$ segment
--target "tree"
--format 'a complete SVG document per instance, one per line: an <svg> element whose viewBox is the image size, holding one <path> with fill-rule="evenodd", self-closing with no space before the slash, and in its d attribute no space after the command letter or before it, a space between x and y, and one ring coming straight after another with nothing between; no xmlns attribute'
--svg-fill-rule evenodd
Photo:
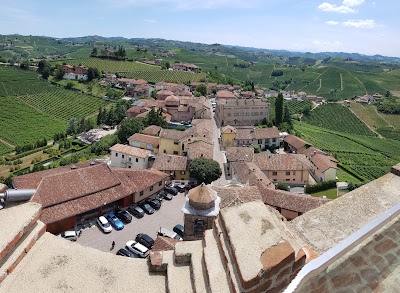
<svg viewBox="0 0 400 293"><path fill-rule="evenodd" d="M143 119L142 118L138 118L134 117L136 118L129 118L125 119L121 122L120 127L117 132L117 135L121 143L127 143L130 136L141 131L144 127Z"/></svg>
<svg viewBox="0 0 400 293"><path fill-rule="evenodd" d="M165 123L165 118L162 114L162 110L160 107L156 112L153 107L149 112L147 116L146 115L145 124L147 126L152 125L156 125L161 127L165 126L166 122Z"/></svg>
<svg viewBox="0 0 400 293"><path fill-rule="evenodd" d="M69 80L65 86L65 89L73 89L74 85L74 83L70 81Z"/></svg>
<svg viewBox="0 0 400 293"><path fill-rule="evenodd" d="M90 81L99 77L99 70L97 68L89 67L88 70L88 81Z"/></svg>
<svg viewBox="0 0 400 293"><path fill-rule="evenodd" d="M27 70L28 70L30 65L31 65L29 60L28 59L24 59L20 64L20 69Z"/></svg>
<svg viewBox="0 0 400 293"><path fill-rule="evenodd" d="M196 87L195 91L200 93L202 96L206 96L207 92L207 86L204 84L200 84Z"/></svg>
<svg viewBox="0 0 400 293"><path fill-rule="evenodd" d="M214 160L210 159L202 158L197 158L192 160L189 166L189 168L190 176L195 179L200 183L210 184L212 182L218 179L222 175L222 171L218 162Z"/></svg>
<svg viewBox="0 0 400 293"><path fill-rule="evenodd" d="M98 55L98 51L96 47L93 47L92 52L90 56L92 57L96 57Z"/></svg>
<svg viewBox="0 0 400 293"><path fill-rule="evenodd" d="M169 69L170 67L170 63L167 61L165 64L166 69Z"/></svg>
<svg viewBox="0 0 400 293"><path fill-rule="evenodd" d="M76 118L71 118L69 121L67 130L66 131L67 134L69 135L77 133L78 129L78 122Z"/></svg>
<svg viewBox="0 0 400 293"><path fill-rule="evenodd" d="M284 112L283 121L284 122L290 125L292 125L292 123L290 111L287 105L287 103L284 108Z"/></svg>
<svg viewBox="0 0 400 293"><path fill-rule="evenodd" d="M283 97L282 93L279 93L275 103L275 118L276 126L278 126L282 123L283 119Z"/></svg>
<svg viewBox="0 0 400 293"><path fill-rule="evenodd" d="M49 62L45 60L42 60L38 62L38 73L41 74L43 79L47 79L50 75L51 71L51 64Z"/></svg>
<svg viewBox="0 0 400 293"><path fill-rule="evenodd" d="M55 65L54 74L55 78L59 80L63 79L64 73L63 68L62 70L62 66L61 64L57 64Z"/></svg>

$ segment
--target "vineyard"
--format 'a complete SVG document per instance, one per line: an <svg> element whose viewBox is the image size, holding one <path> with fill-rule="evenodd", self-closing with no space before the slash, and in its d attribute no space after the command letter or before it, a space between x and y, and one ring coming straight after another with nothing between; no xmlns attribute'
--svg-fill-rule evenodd
<svg viewBox="0 0 400 293"><path fill-rule="evenodd" d="M347 108L342 105L338 104L325 104L327 105L322 105L316 108L307 116L303 116L303 121L316 126L329 129L348 133L353 134L369 136L375 136L375 134L360 120Z"/></svg>
<svg viewBox="0 0 400 293"><path fill-rule="evenodd" d="M284 100L284 107L287 105L291 115L296 114L300 114L307 108L311 109L312 105L312 101L306 101L288 100ZM270 118L274 120L275 114L275 104L276 98L270 98L269 97L268 102L270 105Z"/></svg>
<svg viewBox="0 0 400 293"><path fill-rule="evenodd" d="M92 67L96 68L100 71L108 72L112 73L121 72L128 72L142 70L148 71L155 70L160 70L159 66L150 65L134 61L133 62L127 61L123 61L111 60L96 58L78 58L80 59L65 60L68 64L77 66L77 65L81 64L87 67Z"/></svg>
<svg viewBox="0 0 400 293"><path fill-rule="evenodd" d="M51 138L54 133L64 132L67 124L40 112L27 105L14 97L1 97L0 102L0 137L5 140L15 145L21 145L34 142L42 138Z"/></svg>
<svg viewBox="0 0 400 293"><path fill-rule="evenodd" d="M7 145L0 142L0 155L2 155L9 152L13 150L13 148L12 148Z"/></svg>
<svg viewBox="0 0 400 293"><path fill-rule="evenodd" d="M179 71L158 70L156 71L136 71L125 73L121 73L121 75L128 78L141 79L154 83L162 81L168 82L179 83L184 83L189 81L192 82L204 80L206 77L205 73L195 73Z"/></svg>
<svg viewBox="0 0 400 293"><path fill-rule="evenodd" d="M19 99L36 109L57 119L61 119L67 121L72 117L76 118L85 117L98 111L99 106L104 103L101 99L88 95L77 92L65 90L56 90L58 91L47 92L45 93L28 95L19 97Z"/></svg>
<svg viewBox="0 0 400 293"><path fill-rule="evenodd" d="M400 142L395 140L385 139L381 139L377 137L369 137L358 135L354 135L346 133L317 127L303 123L296 123L295 128L301 135L302 138L312 144L316 147L328 152L339 160L339 166L362 181L368 181L373 180L389 172L391 166L397 164L400 160Z"/></svg>
<svg viewBox="0 0 400 293"><path fill-rule="evenodd" d="M54 89L46 82L42 81L38 79L38 74L31 71L26 71L11 67L0 66L0 96L15 96L25 94L30 94L37 93L46 92Z"/></svg>

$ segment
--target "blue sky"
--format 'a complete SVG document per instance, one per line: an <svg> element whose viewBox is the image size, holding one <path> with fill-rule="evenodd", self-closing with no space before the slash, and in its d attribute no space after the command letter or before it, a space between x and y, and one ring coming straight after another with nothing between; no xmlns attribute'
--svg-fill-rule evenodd
<svg viewBox="0 0 400 293"><path fill-rule="evenodd" d="M370 55L377 54L400 57L400 19L398 15L400 8L400 1L394 0L222 0L124 0L117 1L105 0L58 1L42 0L38 1L26 0L0 0L2 13L0 20L0 34L43 35L57 37L83 36L88 35L135 37L154 37L177 40L247 46L271 49L282 49L313 52L330 51L356 52Z"/></svg>

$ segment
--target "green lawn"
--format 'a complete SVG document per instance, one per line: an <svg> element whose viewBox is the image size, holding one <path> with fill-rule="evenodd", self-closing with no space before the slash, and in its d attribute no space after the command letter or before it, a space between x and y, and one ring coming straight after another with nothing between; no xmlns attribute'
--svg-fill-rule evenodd
<svg viewBox="0 0 400 293"><path fill-rule="evenodd" d="M336 199L337 197L337 190L336 188L332 188L332 189L327 190L314 193L311 194L312 196L317 197L321 197L325 196L330 199Z"/></svg>

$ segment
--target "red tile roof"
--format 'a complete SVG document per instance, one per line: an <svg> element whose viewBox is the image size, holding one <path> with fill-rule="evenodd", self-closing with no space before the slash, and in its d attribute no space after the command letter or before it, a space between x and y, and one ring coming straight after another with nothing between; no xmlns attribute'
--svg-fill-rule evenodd
<svg viewBox="0 0 400 293"><path fill-rule="evenodd" d="M254 153L254 149L251 147L229 147L226 149L226 153L227 161L230 162L237 162L242 161L247 162L251 162L253 161Z"/></svg>
<svg viewBox="0 0 400 293"><path fill-rule="evenodd" d="M235 95L231 92L226 90L221 90L217 92L216 97L218 99L236 99Z"/></svg>
<svg viewBox="0 0 400 293"><path fill-rule="evenodd" d="M147 127L143 130L143 134L154 136L158 136L158 135L162 128L159 126L155 125L151 125Z"/></svg>
<svg viewBox="0 0 400 293"><path fill-rule="evenodd" d="M183 156L172 155L164 154L158 154L154 162L152 167L155 169L163 171L179 171L186 170L187 168L187 164L188 158Z"/></svg>
<svg viewBox="0 0 400 293"><path fill-rule="evenodd" d="M134 147L127 145L120 144L116 144L110 148L111 151L115 151L116 152L125 154L136 157L140 158L144 158L148 157L151 153L150 151Z"/></svg>
<svg viewBox="0 0 400 293"><path fill-rule="evenodd" d="M194 160L192 159L203 157L209 159L213 159L213 146L211 143L200 140L198 140L187 144L188 156L189 160Z"/></svg>
<svg viewBox="0 0 400 293"><path fill-rule="evenodd" d="M301 139L296 136L292 135L289 135L284 138L284 140L285 142L297 149L299 149L305 146L310 146L311 144Z"/></svg>
<svg viewBox="0 0 400 293"><path fill-rule="evenodd" d="M235 133L237 132L236 128L233 127L229 125L226 125L228 126L224 126L221 130L221 133Z"/></svg>
<svg viewBox="0 0 400 293"><path fill-rule="evenodd" d="M292 154L272 154L265 152L259 153L254 154L254 163L258 165L260 169L264 171L267 170L271 171L271 170L275 171L294 170L307 170L309 169L307 165L303 164L303 162L299 160Z"/></svg>
<svg viewBox="0 0 400 293"><path fill-rule="evenodd" d="M145 135L146 134L135 133L135 134L128 138L128 140L129 142L134 141L136 142L149 144L153 146L154 148L158 148L160 142L160 138L155 136Z"/></svg>
<svg viewBox="0 0 400 293"><path fill-rule="evenodd" d="M260 169L258 166L252 163L248 162L233 162L232 165L233 172L237 177L239 181L243 184L250 184L248 185L253 186L257 185L257 183L261 181L265 183L270 188L275 188L275 186Z"/></svg>

